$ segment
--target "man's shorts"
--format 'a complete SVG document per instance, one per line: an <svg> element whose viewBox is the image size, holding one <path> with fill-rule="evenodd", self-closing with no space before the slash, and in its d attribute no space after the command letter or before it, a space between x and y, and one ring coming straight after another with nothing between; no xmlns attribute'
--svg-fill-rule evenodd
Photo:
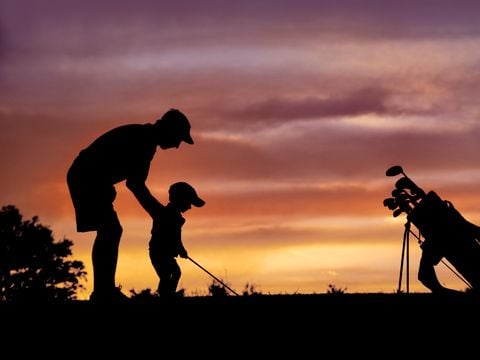
<svg viewBox="0 0 480 360"><path fill-rule="evenodd" d="M112 221L118 221L117 215L113 207L113 202L116 196L116 192L114 186L107 181L100 179L90 172L83 172L79 162L76 160L68 171L67 177L67 181L70 193L75 210L77 230L79 232L96 231L104 225L112 223Z"/></svg>

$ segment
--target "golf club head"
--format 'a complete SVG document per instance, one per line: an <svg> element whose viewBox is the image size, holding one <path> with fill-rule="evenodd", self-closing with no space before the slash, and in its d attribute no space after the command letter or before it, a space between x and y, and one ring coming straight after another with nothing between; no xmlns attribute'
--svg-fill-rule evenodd
<svg viewBox="0 0 480 360"><path fill-rule="evenodd" d="M394 189L391 193L392 195L398 203L405 202L416 203L418 199L418 196L414 196L406 191L402 189Z"/></svg>
<svg viewBox="0 0 480 360"><path fill-rule="evenodd" d="M409 189L412 195L418 195L421 191L421 189L410 179L406 177L402 177L395 183L395 187L398 189Z"/></svg>
<svg viewBox="0 0 480 360"><path fill-rule="evenodd" d="M397 217L403 212L405 212L401 209L395 209L397 210L393 211L393 217Z"/></svg>
<svg viewBox="0 0 480 360"><path fill-rule="evenodd" d="M416 185L409 179L405 177L403 177L396 181L395 186L398 189L402 189L400 190L407 189L411 189L412 187L416 187Z"/></svg>
<svg viewBox="0 0 480 360"><path fill-rule="evenodd" d="M420 190L418 194L413 194L411 198L412 202L414 202L416 204L423 200L423 199L426 195L422 189L418 189Z"/></svg>
<svg viewBox="0 0 480 360"><path fill-rule="evenodd" d="M397 201L393 198L386 198L385 200L384 198L383 204L384 206L389 208L389 210L395 210L398 206Z"/></svg>
<svg viewBox="0 0 480 360"><path fill-rule="evenodd" d="M412 200L411 195L402 190L396 189L395 188L392 192L392 196L394 196L394 199L398 208L407 213L410 213L412 209L412 205L414 208L416 204Z"/></svg>
<svg viewBox="0 0 480 360"><path fill-rule="evenodd" d="M391 194L394 198L398 200L398 198L405 198L410 195L408 194L402 189L395 188L397 189L392 190Z"/></svg>
<svg viewBox="0 0 480 360"><path fill-rule="evenodd" d="M394 166L393 166L386 170L386 176L390 177L395 176L396 176L403 173L403 169L401 166L398 165Z"/></svg>

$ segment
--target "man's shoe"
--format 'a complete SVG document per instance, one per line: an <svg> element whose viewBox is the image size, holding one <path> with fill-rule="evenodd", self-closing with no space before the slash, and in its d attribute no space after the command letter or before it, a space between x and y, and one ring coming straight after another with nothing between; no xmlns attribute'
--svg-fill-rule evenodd
<svg viewBox="0 0 480 360"><path fill-rule="evenodd" d="M132 300L129 297L122 293L119 288L115 288L111 291L106 292L100 291L93 291L90 297L90 302L97 304L123 304L128 303Z"/></svg>

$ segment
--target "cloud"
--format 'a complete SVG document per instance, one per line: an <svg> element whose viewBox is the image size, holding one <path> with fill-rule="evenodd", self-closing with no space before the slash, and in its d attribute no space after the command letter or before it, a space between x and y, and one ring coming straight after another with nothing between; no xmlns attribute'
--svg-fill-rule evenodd
<svg viewBox="0 0 480 360"><path fill-rule="evenodd" d="M230 115L235 119L240 119L243 121L248 121L253 119L258 122L275 120L282 121L300 119L316 119L328 117L328 118L342 116L354 116L372 113L380 114L388 112L384 103L387 98L388 92L382 89L366 88L353 93L325 99L311 98L297 100L277 98L265 100L261 102L252 104L237 112Z"/></svg>
<svg viewBox="0 0 480 360"><path fill-rule="evenodd" d="M35 56L35 61L51 58L80 59L87 60L139 54L158 53L168 56L182 49L198 53L199 49L210 49L212 61L232 52L231 62L245 66L246 60L258 62L262 57L245 59L235 49L246 47L260 49L271 48L273 44L295 48L300 44L311 47L327 41L335 43L349 41L368 40L430 39L450 37L475 36L479 34L480 27L475 16L480 5L472 1L426 1L418 2L408 1L398 5L374 0L358 2L353 0L340 3L332 1L272 1L230 3L222 1L204 1L200 4L195 1L161 2L148 0L134 1L50 1L46 4L25 0L21 2L6 0L1 4L0 21L4 24L2 33L10 44L9 57L12 61L27 61ZM202 57L193 56L201 61Z"/></svg>
<svg viewBox="0 0 480 360"><path fill-rule="evenodd" d="M221 180L246 179L268 179L277 181L299 179L310 181L317 179L359 178L383 176L384 170L394 162L417 168L432 169L445 169L476 168L478 163L477 156L480 149L476 139L480 134L480 127L474 126L452 131L445 128L441 131L429 131L435 129L435 122L429 128L420 128L413 119L408 126L398 129L372 128L361 125L343 124L336 122L326 124L308 121L304 122L292 122L278 129L259 130L237 134L231 138L227 135L221 138L208 138L197 136L196 148L168 154L171 160L167 166L158 164L159 168L166 167L162 172L184 174L193 175ZM438 126L442 126L442 118L436 120ZM389 120L401 122L402 118ZM162 153L159 158L164 158Z"/></svg>

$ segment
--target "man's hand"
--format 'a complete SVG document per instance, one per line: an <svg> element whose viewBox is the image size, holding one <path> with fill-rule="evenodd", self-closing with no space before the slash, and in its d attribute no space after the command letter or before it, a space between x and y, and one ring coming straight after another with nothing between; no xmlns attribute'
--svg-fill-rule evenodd
<svg viewBox="0 0 480 360"><path fill-rule="evenodd" d="M127 188L132 192L141 205L154 220L161 213L163 206L150 192L143 181L137 180L127 179L126 184Z"/></svg>

